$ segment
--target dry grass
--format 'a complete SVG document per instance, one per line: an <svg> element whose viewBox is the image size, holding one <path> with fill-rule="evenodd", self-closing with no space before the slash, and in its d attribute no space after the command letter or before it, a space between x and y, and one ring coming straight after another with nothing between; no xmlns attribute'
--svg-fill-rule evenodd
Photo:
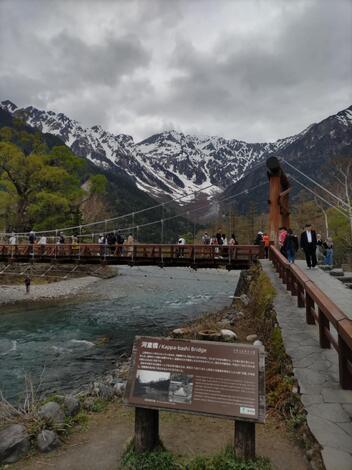
<svg viewBox="0 0 352 470"><path fill-rule="evenodd" d="M38 405L37 392L40 387L34 388L33 383L30 376L25 376L25 391L23 403L19 406L15 406L6 399L0 390L0 428L9 424L20 423L25 425L30 435L31 435L43 428L43 421L38 415Z"/></svg>

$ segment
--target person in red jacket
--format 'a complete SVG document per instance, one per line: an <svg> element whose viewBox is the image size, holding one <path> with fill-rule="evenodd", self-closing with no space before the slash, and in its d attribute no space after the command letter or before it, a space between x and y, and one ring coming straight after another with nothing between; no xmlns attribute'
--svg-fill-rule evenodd
<svg viewBox="0 0 352 470"><path fill-rule="evenodd" d="M287 231L286 227L280 227L279 230L279 241L280 251L286 258L287 256L287 255L285 251L285 246L284 248L285 240L287 235Z"/></svg>

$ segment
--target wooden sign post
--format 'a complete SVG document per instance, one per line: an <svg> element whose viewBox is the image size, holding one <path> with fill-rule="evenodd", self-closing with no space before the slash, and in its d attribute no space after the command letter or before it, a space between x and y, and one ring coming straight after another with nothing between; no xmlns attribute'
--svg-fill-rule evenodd
<svg viewBox="0 0 352 470"><path fill-rule="evenodd" d="M134 443L136 452L147 452L159 446L159 410L186 412L235 420L234 447L236 456L247 460L255 458L255 423L263 423L265 419L265 355L263 346L207 341L179 340L149 337L136 337L133 349L131 366L125 396L126 403L135 407L135 434Z"/></svg>
<svg viewBox="0 0 352 470"><path fill-rule="evenodd" d="M135 431L134 446L137 453L149 452L156 448L160 444L159 433L159 410L150 409L135 407Z"/></svg>

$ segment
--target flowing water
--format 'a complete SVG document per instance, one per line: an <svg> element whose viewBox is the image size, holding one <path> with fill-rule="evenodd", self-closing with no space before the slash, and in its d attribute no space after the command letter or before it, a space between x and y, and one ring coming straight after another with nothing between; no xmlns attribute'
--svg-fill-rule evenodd
<svg viewBox="0 0 352 470"><path fill-rule="evenodd" d="M73 300L9 307L1 307L0 324L0 387L5 397L11 400L17 400L24 391L24 376L29 374L37 387L40 382L40 391L45 393L66 390L74 390L91 381L113 367L120 355L124 352L130 353L135 335L163 335L171 328L208 311L218 310L230 304L239 275L238 271L210 270L191 271L185 268L168 268L148 267L138 268L120 267L119 271L120 275L109 280L99 281L88 288L86 298Z"/></svg>

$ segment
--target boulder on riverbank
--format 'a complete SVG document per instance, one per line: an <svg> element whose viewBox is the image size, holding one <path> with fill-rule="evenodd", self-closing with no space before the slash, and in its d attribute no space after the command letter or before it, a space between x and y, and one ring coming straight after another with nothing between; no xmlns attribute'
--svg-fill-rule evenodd
<svg viewBox="0 0 352 470"><path fill-rule="evenodd" d="M237 340L237 334L231 330L227 329L221 329L220 332L223 340L227 342L233 342Z"/></svg>
<svg viewBox="0 0 352 470"><path fill-rule="evenodd" d="M62 425L64 422L65 415L62 409L58 403L52 401L45 404L39 408L38 413L39 417L43 418L45 421L55 426L56 425Z"/></svg>
<svg viewBox="0 0 352 470"><path fill-rule="evenodd" d="M185 328L177 328L172 331L172 336L176 338L182 337L188 333L188 330Z"/></svg>
<svg viewBox="0 0 352 470"><path fill-rule="evenodd" d="M80 410L81 407L80 402L77 398L71 395L67 395L69 396L66 396L63 403L64 407L65 415L68 416L72 417L78 414Z"/></svg>
<svg viewBox="0 0 352 470"><path fill-rule="evenodd" d="M40 432L37 437L37 444L38 448L41 452L46 453L51 451L58 447L60 444L60 442L58 434L54 431L45 429Z"/></svg>
<svg viewBox="0 0 352 470"><path fill-rule="evenodd" d="M13 463L17 461L25 455L29 451L30 445L30 438L25 426L21 424L13 424L6 427L0 431L0 463Z"/></svg>

